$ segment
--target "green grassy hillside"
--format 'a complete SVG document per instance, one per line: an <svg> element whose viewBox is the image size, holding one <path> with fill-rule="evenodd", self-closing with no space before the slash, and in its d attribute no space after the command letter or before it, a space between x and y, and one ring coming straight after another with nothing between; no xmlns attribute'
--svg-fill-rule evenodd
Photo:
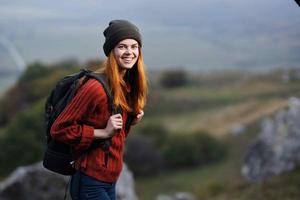
<svg viewBox="0 0 300 200"><path fill-rule="evenodd" d="M251 183L241 176L241 168L243 155L244 155L248 146L259 131L259 125L255 123L248 127L247 134L236 136L228 135L222 138L230 148L227 159L211 165L205 166L200 166L196 168L190 168L165 172L159 175L153 176L146 178L138 178L135 183L135 187L138 195L141 200L154 200L158 194L173 194L180 191L192 193L198 200L284 200L298 200L300 197L300 192L298 187L300 183L300 168L291 172L287 172L279 176L273 177L263 183Z"/></svg>
<svg viewBox="0 0 300 200"><path fill-rule="evenodd" d="M254 74L239 76L232 74L227 74L222 77L214 74L207 76L201 81L201 75L195 76L191 85L175 88L167 88L155 87L150 95L150 99L148 113L145 117L144 122L145 124L151 121L163 122L171 132L186 134L187 131L202 130L206 130L224 142L229 146L229 152L226 159L217 163L210 165L178 170L168 171L156 176L154 175L149 178L145 178L141 177L136 180L136 189L141 200L154 200L158 194L171 194L175 192L182 191L190 192L195 195L197 199L224 200L245 200L262 199L271 200L288 199L295 200L300 198L300 193L297 187L300 181L300 171L296 170L271 179L262 184L253 184L248 182L240 173L243 156L252 140L260 132L260 120L264 117L268 116L272 117L277 111L286 107L289 97L295 96L299 96L299 81L285 82L281 81L280 73L276 72L262 75L258 74ZM231 130L236 124L241 124L246 127L246 131L243 135L234 136L230 134Z"/></svg>

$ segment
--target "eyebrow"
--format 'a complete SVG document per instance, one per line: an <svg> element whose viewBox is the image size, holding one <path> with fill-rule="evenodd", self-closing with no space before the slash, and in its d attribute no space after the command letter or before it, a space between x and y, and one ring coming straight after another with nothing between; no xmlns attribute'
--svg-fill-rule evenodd
<svg viewBox="0 0 300 200"><path fill-rule="evenodd" d="M138 45L138 43L136 43L129 45L122 43L118 44L120 45L131 46Z"/></svg>

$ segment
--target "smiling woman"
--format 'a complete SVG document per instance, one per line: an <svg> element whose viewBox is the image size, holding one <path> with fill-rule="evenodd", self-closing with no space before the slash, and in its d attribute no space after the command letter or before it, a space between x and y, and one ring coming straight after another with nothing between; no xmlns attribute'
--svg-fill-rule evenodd
<svg viewBox="0 0 300 200"><path fill-rule="evenodd" d="M115 186L121 172L123 163L123 155L125 143L125 139L128 135L131 126L140 122L144 114L143 109L146 103L147 85L146 77L141 50L142 42L140 33L138 28L130 22L125 20L112 20L104 31L105 41L103 48L107 58L103 65L96 73L101 73L106 77L113 95L113 102L115 110L110 109L109 101L104 88L97 80L89 79L78 89L78 92L52 125L51 132L52 138L68 144L72 146L75 153L81 155L74 163L76 173L72 176L70 188L72 199L77 199L84 200L88 199L103 200L116 200ZM106 141L91 150L91 148L98 139Z"/></svg>

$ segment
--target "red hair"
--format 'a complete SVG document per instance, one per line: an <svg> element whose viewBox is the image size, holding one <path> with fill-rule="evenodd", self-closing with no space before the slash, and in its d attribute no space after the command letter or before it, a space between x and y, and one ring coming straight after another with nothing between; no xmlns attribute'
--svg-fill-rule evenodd
<svg viewBox="0 0 300 200"><path fill-rule="evenodd" d="M96 71L97 72L106 73L112 93L114 97L114 103L116 107L121 107L125 111L130 113L137 114L139 110L143 109L146 103L146 98L148 90L147 84L147 80L145 71L144 66L143 58L140 48L139 51L139 56L137 61L131 69L127 71L123 78L120 72L120 68L118 65L113 51L111 51L108 57L104 63L102 68ZM127 94L127 84L129 84L131 91Z"/></svg>

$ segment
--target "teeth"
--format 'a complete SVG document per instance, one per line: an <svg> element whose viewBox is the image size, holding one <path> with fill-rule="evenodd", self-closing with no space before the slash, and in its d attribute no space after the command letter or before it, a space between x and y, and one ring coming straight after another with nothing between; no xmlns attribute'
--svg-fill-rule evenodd
<svg viewBox="0 0 300 200"><path fill-rule="evenodd" d="M132 60L133 59L128 58L124 58L123 60L128 61L128 62Z"/></svg>

